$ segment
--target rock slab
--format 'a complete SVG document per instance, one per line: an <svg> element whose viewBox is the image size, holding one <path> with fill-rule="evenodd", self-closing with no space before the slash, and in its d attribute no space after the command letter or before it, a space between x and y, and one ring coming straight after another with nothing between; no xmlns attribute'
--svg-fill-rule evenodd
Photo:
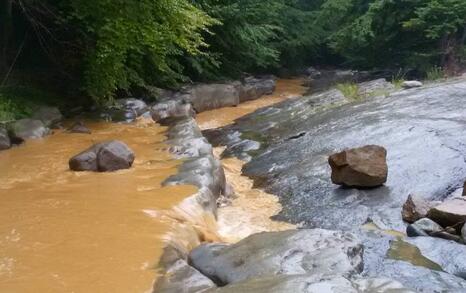
<svg viewBox="0 0 466 293"><path fill-rule="evenodd" d="M375 145L367 145L367 146L345 150L339 153L331 155L328 160L332 170L331 180L334 184L352 187L376 187L382 185L387 181L388 169L386 161L387 152L385 148Z"/></svg>
<svg viewBox="0 0 466 293"><path fill-rule="evenodd" d="M109 141L94 145L73 157L69 161L69 166L72 171L90 171L107 172L130 168L134 160L134 153L125 143L118 141Z"/></svg>
<svg viewBox="0 0 466 293"><path fill-rule="evenodd" d="M361 272L363 268L362 254L363 248L360 242L352 234L320 229L305 229L277 232L260 233L252 235L233 245L217 244L205 244L198 247L191 252L189 256L190 262L195 268L218 284L223 285L260 277L280 275L314 274L325 275L339 275L350 276Z"/></svg>

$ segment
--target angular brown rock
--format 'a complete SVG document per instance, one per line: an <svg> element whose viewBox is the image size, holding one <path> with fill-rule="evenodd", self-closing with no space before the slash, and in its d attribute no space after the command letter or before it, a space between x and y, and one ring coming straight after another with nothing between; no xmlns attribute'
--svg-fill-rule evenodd
<svg viewBox="0 0 466 293"><path fill-rule="evenodd" d="M443 203L429 210L428 217L443 226L443 227L452 226L462 222L466 221L466 198L453 198L443 202Z"/></svg>
<svg viewBox="0 0 466 293"><path fill-rule="evenodd" d="M375 145L368 145L363 147L345 150L339 153L331 155L329 158L329 163L332 169L331 180L335 184L353 187L376 187L382 185L386 182L388 173L388 167L386 161L387 152L385 148Z"/></svg>

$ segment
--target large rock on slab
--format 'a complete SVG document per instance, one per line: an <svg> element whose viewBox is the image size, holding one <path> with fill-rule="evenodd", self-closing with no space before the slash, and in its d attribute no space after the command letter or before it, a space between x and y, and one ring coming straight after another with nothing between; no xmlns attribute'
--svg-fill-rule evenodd
<svg viewBox="0 0 466 293"><path fill-rule="evenodd" d="M71 158L69 161L69 166L72 171L94 171L105 172L114 171L122 169L127 169L131 167L134 160L134 153L127 145L119 141L109 141L93 145L88 149Z"/></svg>
<svg viewBox="0 0 466 293"><path fill-rule="evenodd" d="M179 259L169 267L165 269L164 275L158 278L154 286L154 293L177 293L181 292L186 293L192 293L201 292L211 288L216 288L216 285L208 278L192 267L183 259Z"/></svg>
<svg viewBox="0 0 466 293"><path fill-rule="evenodd" d="M416 292L408 289L398 282L388 279L383 278L371 279L360 278L354 279L349 279L339 276L327 277L323 277L310 274L294 275L290 276L284 275L250 280L207 291L214 293L241 293L245 292L264 293L288 293L292 292L301 293L374 293L413 293Z"/></svg>
<svg viewBox="0 0 466 293"><path fill-rule="evenodd" d="M339 232L319 229L303 230L294 230L254 234L233 245L215 244L205 244L198 247L191 252L189 257L192 265L201 272L218 284L223 285L265 276L302 274L339 275L351 276L362 271L363 267L362 256L363 248L359 241L350 233Z"/></svg>
<svg viewBox="0 0 466 293"><path fill-rule="evenodd" d="M202 112L208 110L238 105L240 101L239 96L239 90L236 85L232 84L198 84L185 89L185 91L189 96L190 101L193 105L196 112Z"/></svg>
<svg viewBox="0 0 466 293"><path fill-rule="evenodd" d="M32 119L39 120L43 122L46 127L51 127L55 126L63 120L63 116L58 108L54 107L42 106L35 110L33 116L32 114Z"/></svg>
<svg viewBox="0 0 466 293"><path fill-rule="evenodd" d="M453 198L448 200L447 200L440 204L429 210L428 217L439 224L445 227L455 225L462 222L466 222L466 198Z"/></svg>
<svg viewBox="0 0 466 293"><path fill-rule="evenodd" d="M384 184L387 179L388 169L386 161L387 152L384 147L373 145L369 145L363 147L345 150L339 153L331 155L329 158L329 163L332 169L331 180L335 184L353 187L376 187Z"/></svg>
<svg viewBox="0 0 466 293"><path fill-rule="evenodd" d="M9 125L10 138L13 138L13 141L21 142L27 139L34 139L41 138L48 134L49 130L42 121L38 120L30 119L22 119L16 121Z"/></svg>
<svg viewBox="0 0 466 293"><path fill-rule="evenodd" d="M9 137L8 132L6 129L0 127L0 150L10 149L9 148L11 147L11 141Z"/></svg>
<svg viewBox="0 0 466 293"><path fill-rule="evenodd" d="M403 220L409 223L413 223L422 218L426 217L429 210L438 204L427 200L419 196L410 194L407 199L403 206L402 211L402 216Z"/></svg>

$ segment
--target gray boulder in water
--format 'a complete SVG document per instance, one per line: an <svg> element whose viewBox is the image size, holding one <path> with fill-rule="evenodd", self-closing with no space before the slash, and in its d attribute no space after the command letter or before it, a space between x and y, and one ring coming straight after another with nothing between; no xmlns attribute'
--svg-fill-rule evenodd
<svg viewBox="0 0 466 293"><path fill-rule="evenodd" d="M280 276L258 279L254 279L207 291L213 293L241 293L245 292L264 293L287 293L291 292L302 293L376 293L409 293L414 291L408 289L398 282L384 278L379 278L371 279L367 278L348 279L340 276L326 277L310 274L303 275Z"/></svg>
<svg viewBox="0 0 466 293"><path fill-rule="evenodd" d="M68 130L71 133L78 133L87 134L91 134L91 130L88 128L87 128L83 122L79 121L72 125Z"/></svg>
<svg viewBox="0 0 466 293"><path fill-rule="evenodd" d="M45 126L43 122L39 120L29 119L22 119L16 121L9 125L10 134L13 139L20 142L29 139L35 139L43 137L49 133L49 129Z"/></svg>
<svg viewBox="0 0 466 293"><path fill-rule="evenodd" d="M0 128L0 150L2 150L9 149L11 146L11 141L8 135L8 133L6 129L2 128Z"/></svg>
<svg viewBox="0 0 466 293"><path fill-rule="evenodd" d="M198 84L185 89L189 100L193 105L196 112L201 112L213 109L238 105L240 103L239 90L235 84Z"/></svg>
<svg viewBox="0 0 466 293"><path fill-rule="evenodd" d="M353 235L349 233L318 229L304 229L278 232L261 233L252 235L233 245L217 244L205 244L198 247L191 252L189 256L191 264L198 270L218 284L223 285L266 276L310 274L351 276L361 272L363 268L363 262L362 258L363 248L360 242Z"/></svg>
<svg viewBox="0 0 466 293"><path fill-rule="evenodd" d="M331 179L334 184L343 185L353 187L376 187L384 184L387 179L388 169L386 159L387 152L384 147L373 145L369 145L363 147L345 150L339 153L331 155L329 158L329 163L332 169Z"/></svg>
<svg viewBox="0 0 466 293"><path fill-rule="evenodd" d="M119 141L110 141L97 144L92 146L88 149L73 157L69 161L69 166L72 171L94 171L105 172L114 171L122 169L127 169L131 167L134 160L134 153L127 145Z"/></svg>

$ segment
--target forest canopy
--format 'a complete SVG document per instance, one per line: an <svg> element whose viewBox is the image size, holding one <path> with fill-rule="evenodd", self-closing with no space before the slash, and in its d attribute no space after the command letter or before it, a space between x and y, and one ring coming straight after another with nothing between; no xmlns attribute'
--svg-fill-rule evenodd
<svg viewBox="0 0 466 293"><path fill-rule="evenodd" d="M433 66L438 66L451 73L456 72L466 58L466 1L460 0L202 0L4 0L0 9L1 34L0 71L2 80L14 70L37 71L58 75L66 83L98 101L110 100L117 92L147 85L174 87L183 82L234 78L246 73L274 72L279 69L298 69L312 64L345 66L364 69L385 68L415 69L424 72Z"/></svg>

